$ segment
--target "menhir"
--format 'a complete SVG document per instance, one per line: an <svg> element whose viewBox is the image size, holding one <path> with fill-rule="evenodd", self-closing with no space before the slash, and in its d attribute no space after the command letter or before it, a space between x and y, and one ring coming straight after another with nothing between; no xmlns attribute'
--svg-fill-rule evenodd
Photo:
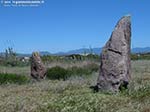
<svg viewBox="0 0 150 112"><path fill-rule="evenodd" d="M123 88L127 88L128 83L129 85L129 81L131 78L131 68L130 53L131 35L131 25L130 16L123 16L117 24L109 40L103 48L102 50L101 57L100 73L97 82L97 88L100 90L108 91L112 92L116 92L120 89Z"/></svg>
<svg viewBox="0 0 150 112"><path fill-rule="evenodd" d="M38 52L34 52L32 53L31 62L31 76L34 78L40 80L38 79L43 79L46 75L46 69L42 61Z"/></svg>

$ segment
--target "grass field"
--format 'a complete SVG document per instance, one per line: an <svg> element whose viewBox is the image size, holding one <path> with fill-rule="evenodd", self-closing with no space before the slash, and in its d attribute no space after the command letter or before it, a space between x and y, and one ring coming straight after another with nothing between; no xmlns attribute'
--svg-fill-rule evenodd
<svg viewBox="0 0 150 112"><path fill-rule="evenodd" d="M95 94L89 87L96 84L98 73L94 73L90 76L86 77L72 77L65 81L61 80L44 80L39 82L31 81L30 83L21 85L14 84L0 85L0 112L150 112L150 61L132 61L132 79L129 86L129 89L119 93L115 94L103 93L99 92ZM30 75L30 67L13 67L15 68L7 67L2 67L1 65L0 70L1 72L14 73L26 75ZM81 66L89 63L76 63L75 65ZM73 66L69 64L65 64L65 67Z"/></svg>

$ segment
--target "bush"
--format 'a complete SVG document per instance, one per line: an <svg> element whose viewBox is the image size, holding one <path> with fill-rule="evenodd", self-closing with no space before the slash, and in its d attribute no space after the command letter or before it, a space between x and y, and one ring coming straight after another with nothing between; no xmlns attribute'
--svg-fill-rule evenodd
<svg viewBox="0 0 150 112"><path fill-rule="evenodd" d="M71 76L84 76L82 75L86 76L84 75L89 75L93 72L89 69L84 68L73 66L75 67L68 68L68 72L70 75Z"/></svg>
<svg viewBox="0 0 150 112"><path fill-rule="evenodd" d="M23 75L10 74L6 73L0 73L0 84L6 84L10 83L19 84L23 84L29 82L29 78Z"/></svg>
<svg viewBox="0 0 150 112"><path fill-rule="evenodd" d="M98 66L97 68L98 65L94 65L93 67L93 63L92 65L84 67L83 68L74 66L74 67L69 68L65 69L63 68L58 66L50 68L47 70L47 78L50 79L56 79L60 80L61 79L65 80L72 76L86 76L92 74L92 72L96 72L98 70Z"/></svg>
<svg viewBox="0 0 150 112"><path fill-rule="evenodd" d="M68 71L65 69L61 67L57 66L55 67L49 68L47 71L47 78L52 79L63 79L64 80L68 78L69 76L68 75Z"/></svg>

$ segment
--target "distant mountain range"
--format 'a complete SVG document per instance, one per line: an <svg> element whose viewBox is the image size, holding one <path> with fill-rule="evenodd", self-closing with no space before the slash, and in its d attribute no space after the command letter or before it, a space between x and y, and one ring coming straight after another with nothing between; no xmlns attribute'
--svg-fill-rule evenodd
<svg viewBox="0 0 150 112"><path fill-rule="evenodd" d="M150 52L150 47L145 47L143 48L137 47L132 49L132 53L146 53Z"/></svg>
<svg viewBox="0 0 150 112"><path fill-rule="evenodd" d="M86 48L80 48L82 49L71 50L67 52L61 52L55 53L51 53L47 51L41 51L40 54L43 55L63 55L78 54L85 54L86 52L86 54L90 53L94 53L98 55L99 55L102 49L103 48L94 48L90 49ZM145 53L150 52L150 47L146 47L142 48L138 47L136 48L134 48L130 51L133 53ZM22 57L27 56L27 57L32 55L30 54L25 54L17 53L18 56ZM0 53L0 55L4 55L4 53Z"/></svg>
<svg viewBox="0 0 150 112"><path fill-rule="evenodd" d="M99 55L102 50L102 48L92 48L92 50L91 50L87 48L80 48L82 49L73 50L66 52L59 52L53 55L65 55L74 54L78 54L91 53L91 52L96 54ZM150 47L146 47L142 48L138 47L136 48L134 48L130 51L133 53L145 53L150 52Z"/></svg>
<svg viewBox="0 0 150 112"><path fill-rule="evenodd" d="M49 54L54 55L64 55L77 54L91 53L95 53L95 54L99 55L102 50L102 48L94 48L90 49L86 48L82 48L80 49L73 50L66 52L60 52L53 54L46 52L40 52L41 55L46 54L51 55ZM134 48L130 51L133 53L145 53L150 52L150 47L146 47L142 48L138 47L136 48Z"/></svg>
<svg viewBox="0 0 150 112"><path fill-rule="evenodd" d="M66 52L60 52L53 54L56 55L64 55L77 54L83 54L94 53L99 55L102 49L103 48L94 48L90 49L86 48L83 48L79 49L73 50Z"/></svg>

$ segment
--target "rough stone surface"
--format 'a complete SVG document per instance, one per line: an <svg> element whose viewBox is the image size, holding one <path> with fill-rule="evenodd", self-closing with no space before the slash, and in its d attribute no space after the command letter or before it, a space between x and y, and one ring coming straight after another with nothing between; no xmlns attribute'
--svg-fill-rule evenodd
<svg viewBox="0 0 150 112"><path fill-rule="evenodd" d="M123 16L117 24L109 40L103 48L102 50L101 57L100 73L97 81L97 85L98 89L103 90L114 92L118 91L121 87L123 87L127 88L127 86L131 77L131 71L130 52L131 34L131 27L130 16Z"/></svg>
<svg viewBox="0 0 150 112"><path fill-rule="evenodd" d="M38 52L34 52L32 53L31 62L31 76L36 79L43 79L46 75L46 69L43 63L42 62L42 61Z"/></svg>

